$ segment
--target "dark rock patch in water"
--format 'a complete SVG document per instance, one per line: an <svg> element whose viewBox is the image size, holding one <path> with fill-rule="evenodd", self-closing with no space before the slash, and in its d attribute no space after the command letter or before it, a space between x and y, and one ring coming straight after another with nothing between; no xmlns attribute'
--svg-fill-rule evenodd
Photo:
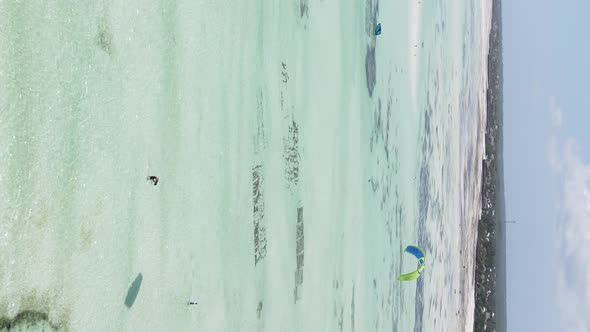
<svg viewBox="0 0 590 332"><path fill-rule="evenodd" d="M256 309L257 313L257 319L260 319L261 317L261 315L263 307L263 302L261 301L258 302L257 311Z"/></svg>
<svg viewBox="0 0 590 332"><path fill-rule="evenodd" d="M370 97L372 97L373 92L376 82L376 71L375 54L375 50L374 46L368 46L367 49L365 64L366 74L366 80L368 92Z"/></svg>
<svg viewBox="0 0 590 332"><path fill-rule="evenodd" d="M309 9L308 0L300 0L300 16L301 18L304 16L308 17L308 11Z"/></svg>
<svg viewBox="0 0 590 332"><path fill-rule="evenodd" d="M257 265L260 261L266 257L266 234L263 222L264 214L264 206L265 208L264 200L263 187L264 179L262 169L262 165L257 165L252 169L253 193L253 216L254 238L254 251L255 265Z"/></svg>
<svg viewBox="0 0 590 332"><path fill-rule="evenodd" d="M303 276L304 254L304 230L303 211L303 207L299 207L297 210L296 237L296 265L297 267L295 273L295 287L294 292L295 302L300 299L300 292L299 290L303 282Z"/></svg>
<svg viewBox="0 0 590 332"><path fill-rule="evenodd" d="M377 24L377 18L379 11L379 1L375 0L366 0L366 16L365 21L366 33L368 38L367 53L366 51L365 63L367 87L370 98L373 93L376 82L376 73L375 50L376 41L375 28Z"/></svg>
<svg viewBox="0 0 590 332"><path fill-rule="evenodd" d="M17 314L14 319L9 319L4 317L0 317L0 331L43 331L47 332L56 331L62 331L67 329L61 325L54 325L49 321L47 313L30 310L26 310Z"/></svg>
<svg viewBox="0 0 590 332"><path fill-rule="evenodd" d="M96 45L102 50L109 55L109 56L113 54L113 35L110 23L105 8L103 15L99 19L96 40Z"/></svg>

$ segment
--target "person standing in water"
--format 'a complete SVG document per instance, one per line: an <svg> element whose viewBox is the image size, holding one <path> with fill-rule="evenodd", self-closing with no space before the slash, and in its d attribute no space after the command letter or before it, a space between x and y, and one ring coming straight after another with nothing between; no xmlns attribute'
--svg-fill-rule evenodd
<svg viewBox="0 0 590 332"><path fill-rule="evenodd" d="M149 181L152 181L155 187L158 183L159 179L157 176L150 176L146 179Z"/></svg>

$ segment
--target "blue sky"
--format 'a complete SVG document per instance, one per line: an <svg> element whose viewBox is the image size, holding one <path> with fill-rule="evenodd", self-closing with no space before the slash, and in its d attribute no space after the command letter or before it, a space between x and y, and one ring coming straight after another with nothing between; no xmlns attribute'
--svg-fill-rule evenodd
<svg viewBox="0 0 590 332"><path fill-rule="evenodd" d="M518 222L507 226L507 306L509 331L590 331L590 266L590 209L590 86L587 82L590 75L590 24L587 19L590 8L590 1L503 0L504 88L504 154L507 218Z"/></svg>

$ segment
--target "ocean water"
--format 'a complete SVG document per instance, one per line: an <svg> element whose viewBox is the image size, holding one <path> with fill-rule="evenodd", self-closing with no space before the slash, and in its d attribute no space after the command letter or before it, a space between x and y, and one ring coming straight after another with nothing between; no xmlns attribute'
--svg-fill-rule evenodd
<svg viewBox="0 0 590 332"><path fill-rule="evenodd" d="M483 145L490 4L486 1L420 2L304 0L290 1L100 1L93 3L62 1L0 1L0 263L0 329L90 331L467 331L473 324L473 267ZM422 245L428 258L425 272L417 282L397 282L397 275L415 269L415 261L402 251L407 244ZM372 32L377 21L383 24L383 35L375 37ZM150 174L161 177L157 187L145 180Z"/></svg>

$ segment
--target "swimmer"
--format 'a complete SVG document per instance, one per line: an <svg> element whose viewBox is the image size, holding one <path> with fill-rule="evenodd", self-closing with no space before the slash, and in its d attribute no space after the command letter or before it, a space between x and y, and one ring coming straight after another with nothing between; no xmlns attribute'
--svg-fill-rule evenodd
<svg viewBox="0 0 590 332"><path fill-rule="evenodd" d="M146 179L149 181L152 181L155 187L158 183L159 179L157 176L150 176Z"/></svg>

